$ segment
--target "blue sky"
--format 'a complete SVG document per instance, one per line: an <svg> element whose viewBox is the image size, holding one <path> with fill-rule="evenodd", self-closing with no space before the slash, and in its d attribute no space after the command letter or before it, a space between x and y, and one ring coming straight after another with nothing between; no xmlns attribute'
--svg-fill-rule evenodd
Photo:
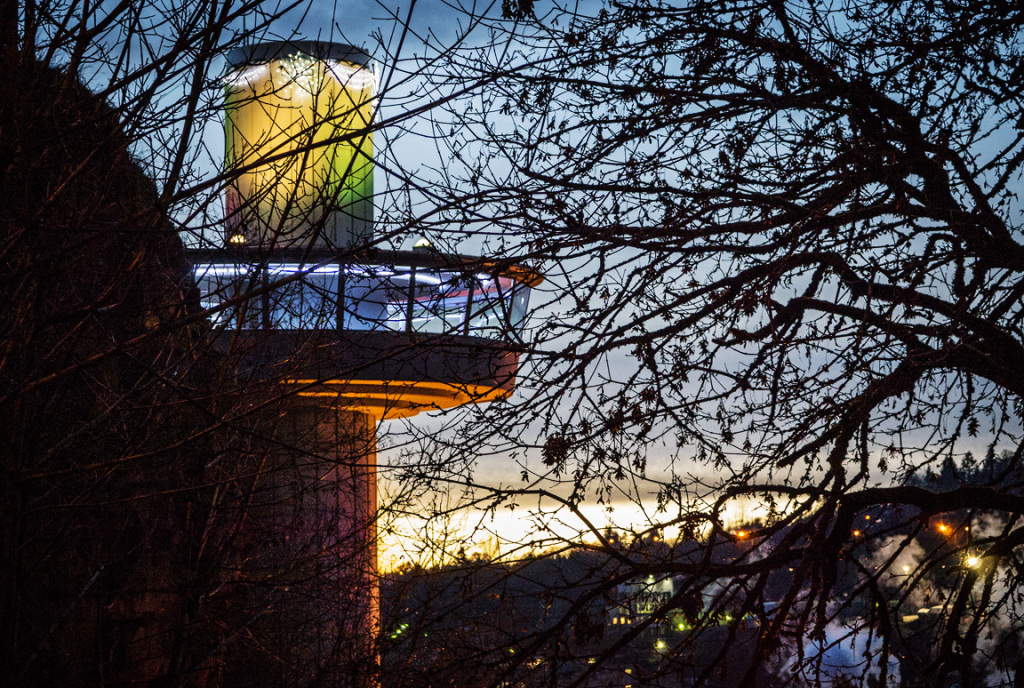
<svg viewBox="0 0 1024 688"><path fill-rule="evenodd" d="M462 11L440 0L401 0L397 2L379 2L375 0L319 0L312 3L295 30L301 38L345 42L372 50L377 45L389 46L391 53L396 49L401 28L408 17L412 35L403 47L403 56L408 55L407 50L418 51L423 40L432 35L443 41L454 36L466 12L478 9L471 6ZM483 5L480 10L495 5Z"/></svg>

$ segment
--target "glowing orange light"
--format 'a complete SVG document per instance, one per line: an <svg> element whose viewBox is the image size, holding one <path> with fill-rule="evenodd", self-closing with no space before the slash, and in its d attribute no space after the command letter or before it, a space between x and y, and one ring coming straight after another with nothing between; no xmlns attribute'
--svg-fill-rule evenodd
<svg viewBox="0 0 1024 688"><path fill-rule="evenodd" d="M864 518L866 520L871 520L871 516L869 515L865 515Z"/></svg>
<svg viewBox="0 0 1024 688"><path fill-rule="evenodd" d="M853 536L856 537L860 537L861 535L861 531L859 530L854 530L853 532Z"/></svg>
<svg viewBox="0 0 1024 688"><path fill-rule="evenodd" d="M946 524L940 524L939 523L938 528L939 531L944 533L948 532L949 528Z"/></svg>
<svg viewBox="0 0 1024 688"><path fill-rule="evenodd" d="M739 539L743 539L746 537L747 533L744 531L738 531L735 536Z"/></svg>

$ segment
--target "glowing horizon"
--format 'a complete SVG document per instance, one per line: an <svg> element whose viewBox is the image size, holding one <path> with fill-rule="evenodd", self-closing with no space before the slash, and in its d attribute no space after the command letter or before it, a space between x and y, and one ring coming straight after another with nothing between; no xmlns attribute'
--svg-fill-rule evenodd
<svg viewBox="0 0 1024 688"><path fill-rule="evenodd" d="M381 573L391 573L406 565L419 565L427 568L452 564L461 558L479 555L507 563L559 547L597 544L599 539L582 521L556 503L542 509L520 507L513 511L504 508L496 512L467 509L456 510L445 517L416 514L407 514L391 518L378 529L378 561ZM673 542L681 535L679 526L660 527L657 522L670 520L667 514L654 514L642 504L625 500L612 505L582 504L578 509L599 533L611 528L621 533L638 534L657 529L665 542ZM728 528L752 521L767 511L753 502L743 503L737 501L728 505L723 514L724 525Z"/></svg>

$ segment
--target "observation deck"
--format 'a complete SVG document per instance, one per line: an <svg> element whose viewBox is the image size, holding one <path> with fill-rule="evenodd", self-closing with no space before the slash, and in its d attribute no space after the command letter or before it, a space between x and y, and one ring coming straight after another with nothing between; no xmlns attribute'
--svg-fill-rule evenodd
<svg viewBox="0 0 1024 688"><path fill-rule="evenodd" d="M468 256L448 256L429 250L340 253L321 248L276 248L270 252L253 246L189 251L202 305L217 330L213 345L223 353L237 356L239 373L290 385L299 396L335 396L344 406L386 419L502 398L513 391L518 364L518 346L532 288L543 280L536 272L514 264Z"/></svg>

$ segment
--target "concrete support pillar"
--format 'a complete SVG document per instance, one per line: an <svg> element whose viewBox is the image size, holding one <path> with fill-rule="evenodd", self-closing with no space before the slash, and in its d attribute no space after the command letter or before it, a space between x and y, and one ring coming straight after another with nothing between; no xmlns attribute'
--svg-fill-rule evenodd
<svg viewBox="0 0 1024 688"><path fill-rule="evenodd" d="M243 522L248 558L240 564L240 573L258 608L248 629L252 642L246 654L255 657L261 668L263 686L321 685L346 688L371 688L378 684L379 594L376 537L376 424L374 416L341 408L328 397L292 397L280 403L266 430L271 440L266 456L256 458L249 504ZM241 671L249 676L251 667L241 667ZM238 667L225 667L229 675Z"/></svg>

